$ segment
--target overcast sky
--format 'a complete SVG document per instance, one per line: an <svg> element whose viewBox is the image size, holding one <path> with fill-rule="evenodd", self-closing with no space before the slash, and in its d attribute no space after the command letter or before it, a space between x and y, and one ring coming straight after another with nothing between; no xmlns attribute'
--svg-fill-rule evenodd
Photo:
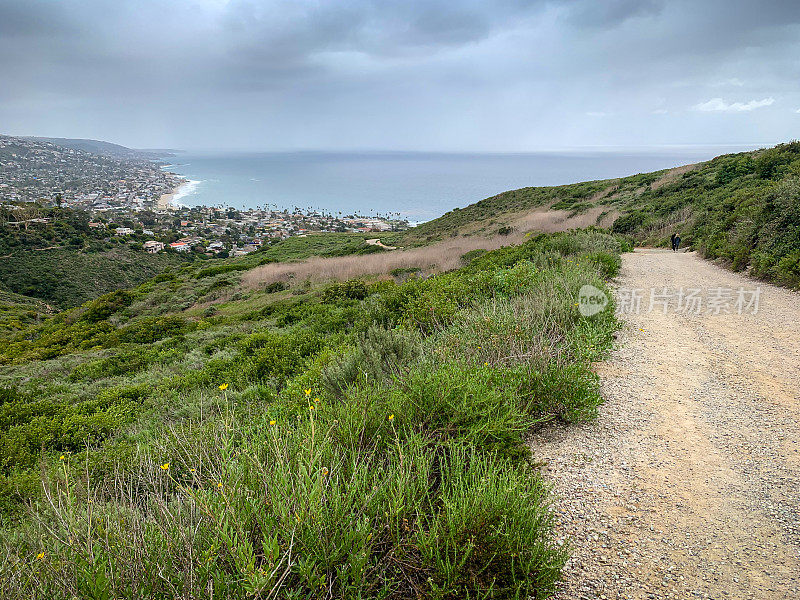
<svg viewBox="0 0 800 600"><path fill-rule="evenodd" d="M396 149L478 151L519 151L588 146L768 144L800 137L800 1L683 0L283 0L0 0L0 133L104 139L136 147L276 149Z"/></svg>

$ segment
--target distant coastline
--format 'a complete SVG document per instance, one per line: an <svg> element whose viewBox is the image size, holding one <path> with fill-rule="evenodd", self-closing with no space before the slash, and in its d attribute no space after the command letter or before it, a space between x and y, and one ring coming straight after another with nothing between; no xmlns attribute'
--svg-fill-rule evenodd
<svg viewBox="0 0 800 600"><path fill-rule="evenodd" d="M611 152L500 154L476 154L357 152L251 152L200 151L187 152L160 168L197 184L182 187L171 202L182 206L224 206L242 210L264 207L330 214L382 216L419 223L436 218L452 210L508 190L534 186L551 186L658 171L714 158L719 148L680 148L645 152Z"/></svg>

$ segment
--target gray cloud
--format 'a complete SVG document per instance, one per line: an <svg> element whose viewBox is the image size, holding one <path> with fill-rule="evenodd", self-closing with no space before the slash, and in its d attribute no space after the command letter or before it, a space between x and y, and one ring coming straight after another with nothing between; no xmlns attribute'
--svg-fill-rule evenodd
<svg viewBox="0 0 800 600"><path fill-rule="evenodd" d="M560 146L770 142L797 136L800 63L800 2L651 0L448 0L0 0L0 131L23 134L96 137L138 146L290 148L296 147L524 150Z"/></svg>

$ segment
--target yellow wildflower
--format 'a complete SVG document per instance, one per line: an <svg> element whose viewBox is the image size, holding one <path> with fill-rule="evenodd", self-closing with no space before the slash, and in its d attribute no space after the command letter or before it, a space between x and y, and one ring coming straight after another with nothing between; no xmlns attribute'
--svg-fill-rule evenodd
<svg viewBox="0 0 800 600"><path fill-rule="evenodd" d="M312 390L309 388L304 390L306 396L310 396Z"/></svg>
<svg viewBox="0 0 800 600"><path fill-rule="evenodd" d="M168 470L170 466L170 463L168 462L161 465L160 466L161 469L164 470Z"/></svg>
<svg viewBox="0 0 800 600"><path fill-rule="evenodd" d="M65 459L65 455L61 455L60 458L60 460L64 461Z"/></svg>
<svg viewBox="0 0 800 600"><path fill-rule="evenodd" d="M272 420L268 423L271 425L275 425L276 424L276 420Z"/></svg>
<svg viewBox="0 0 800 600"><path fill-rule="evenodd" d="M320 398L316 397L315 396L314 402L316 403L320 402Z"/></svg>
<svg viewBox="0 0 800 600"><path fill-rule="evenodd" d="M223 485L220 481L217 485L218 488L222 488L223 486Z"/></svg>
<svg viewBox="0 0 800 600"><path fill-rule="evenodd" d="M312 411L315 409L315 406L313 405L309 405L309 410L313 410Z"/></svg>
<svg viewBox="0 0 800 600"><path fill-rule="evenodd" d="M330 473L329 472L328 468L324 467L323 467L322 471L322 475L325 476L326 476Z"/></svg>
<svg viewBox="0 0 800 600"><path fill-rule="evenodd" d="M219 385L219 389L224 391L225 390L227 389L229 385L228 383L224 383L224 384Z"/></svg>
<svg viewBox="0 0 800 600"><path fill-rule="evenodd" d="M489 366L489 363L488 362L484 362L484 366Z"/></svg>
<svg viewBox="0 0 800 600"><path fill-rule="evenodd" d="M40 560L44 558L45 554L44 552L40 552L36 557L39 561Z"/></svg>
<svg viewBox="0 0 800 600"><path fill-rule="evenodd" d="M394 417L393 413L392 415L391 413L388 417L389 422L390 421L393 421Z"/></svg>
<svg viewBox="0 0 800 600"><path fill-rule="evenodd" d="M190 472L194 472L192 473L196 472L196 469L195 468L190 468Z"/></svg>

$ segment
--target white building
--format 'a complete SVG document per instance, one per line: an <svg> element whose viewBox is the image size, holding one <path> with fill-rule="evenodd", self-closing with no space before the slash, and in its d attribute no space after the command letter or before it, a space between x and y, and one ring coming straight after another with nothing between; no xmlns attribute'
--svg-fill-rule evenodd
<svg viewBox="0 0 800 600"><path fill-rule="evenodd" d="M149 253L157 253L163 250L165 246L164 242L160 242L155 240L149 240L151 241L146 241L143 245L144 250Z"/></svg>

